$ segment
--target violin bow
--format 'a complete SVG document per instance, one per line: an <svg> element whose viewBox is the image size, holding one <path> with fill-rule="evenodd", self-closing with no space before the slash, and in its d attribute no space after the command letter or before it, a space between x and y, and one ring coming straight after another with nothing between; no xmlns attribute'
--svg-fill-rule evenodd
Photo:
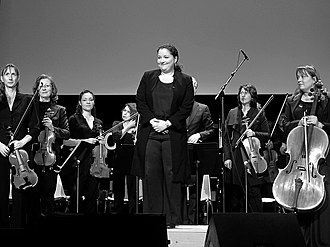
<svg viewBox="0 0 330 247"><path fill-rule="evenodd" d="M134 146L136 144L137 140L137 135L138 129L140 118L140 114L138 114L136 125L134 136Z"/></svg>
<svg viewBox="0 0 330 247"><path fill-rule="evenodd" d="M59 165L60 170L61 170L72 156L78 147L80 146L81 142L80 140L78 143L74 148L66 159L60 167Z"/></svg>
<svg viewBox="0 0 330 247"><path fill-rule="evenodd" d="M235 148L237 148L239 144L243 139L247 131L253 124L259 116L264 110L268 105L274 97L272 94L264 105L259 111L257 114L247 127L246 129L237 141L235 145Z"/></svg>
<svg viewBox="0 0 330 247"><path fill-rule="evenodd" d="M30 101L21 118L15 130L12 135L12 137L13 141L15 137L22 124L22 123L24 120L29 109L30 109L31 105L34 100L40 89L40 87L38 87L38 88L33 95L33 96Z"/></svg>
<svg viewBox="0 0 330 247"><path fill-rule="evenodd" d="M129 118L128 119L121 122L120 122L103 133L104 136L109 133L122 124L127 121L129 121L136 117L139 113L137 112L134 114Z"/></svg>
<svg viewBox="0 0 330 247"><path fill-rule="evenodd" d="M287 92L285 98L283 102L280 110L276 120L272 129L269 139L270 140L274 132L275 128L278 123L280 117L284 107L289 94Z"/></svg>

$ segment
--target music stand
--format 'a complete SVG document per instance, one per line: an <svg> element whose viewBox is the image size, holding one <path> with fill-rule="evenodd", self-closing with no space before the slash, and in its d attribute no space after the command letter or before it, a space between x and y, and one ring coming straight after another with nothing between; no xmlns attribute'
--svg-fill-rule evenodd
<svg viewBox="0 0 330 247"><path fill-rule="evenodd" d="M219 174L219 166L217 165L219 161L218 150L218 144L215 142L206 142L202 143L197 143L193 144L189 143L188 145L190 165L191 165L192 174L196 173L196 222L198 225L199 217L199 203L200 199L199 190L200 185L199 180L200 175L209 174Z"/></svg>
<svg viewBox="0 0 330 247"><path fill-rule="evenodd" d="M132 174L130 173L131 169L133 158L135 146L134 144L121 144L119 145L117 144L116 156L114 168L114 173L115 175L119 168L120 169L119 173L124 175L125 176ZM135 188L135 193L136 193L135 197L136 209L136 213L138 213L138 208L139 188L139 180L137 176L136 175ZM128 182L127 184L127 191L129 195L129 193ZM128 200L128 204L130 205L130 200ZM129 197L128 195L128 199L130 199Z"/></svg>
<svg viewBox="0 0 330 247"><path fill-rule="evenodd" d="M88 148L86 142L83 142L79 141L79 142L74 148L66 159L60 167L60 171L70 160L72 162L72 166L77 168L77 172L76 185L77 186L76 193L76 200L77 198L76 207L76 213L79 213L79 181L80 177L79 174L80 170L79 169L81 160L83 159ZM78 152L79 156L77 157L76 153L77 154Z"/></svg>

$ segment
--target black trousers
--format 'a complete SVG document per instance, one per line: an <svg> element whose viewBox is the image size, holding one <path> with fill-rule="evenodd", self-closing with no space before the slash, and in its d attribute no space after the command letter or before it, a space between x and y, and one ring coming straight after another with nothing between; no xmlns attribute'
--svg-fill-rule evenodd
<svg viewBox="0 0 330 247"><path fill-rule="evenodd" d="M169 138L167 139L149 139L147 143L146 149L145 172L145 176L143 180L143 213L162 213L166 215L166 220L167 224L174 224L176 225L181 223L181 183L177 183L173 182L172 161L171 147Z"/></svg>

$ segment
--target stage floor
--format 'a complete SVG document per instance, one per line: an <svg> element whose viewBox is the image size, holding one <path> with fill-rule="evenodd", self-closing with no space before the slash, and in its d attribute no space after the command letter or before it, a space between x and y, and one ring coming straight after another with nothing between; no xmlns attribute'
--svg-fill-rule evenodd
<svg viewBox="0 0 330 247"><path fill-rule="evenodd" d="M169 243L168 247L203 247L205 239L208 226L209 225L179 225L172 229L167 229L167 231Z"/></svg>

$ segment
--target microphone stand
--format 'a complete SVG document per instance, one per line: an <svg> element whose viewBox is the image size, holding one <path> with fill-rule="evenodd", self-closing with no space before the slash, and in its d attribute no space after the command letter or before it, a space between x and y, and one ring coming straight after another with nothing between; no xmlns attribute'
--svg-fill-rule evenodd
<svg viewBox="0 0 330 247"><path fill-rule="evenodd" d="M24 121L27 114L30 109L31 106L39 92L40 88L42 87L42 83L41 82L41 86L39 86L37 90L34 93L31 99L30 100L30 101L21 118L17 126L12 135L12 139L14 139L16 137L17 133L19 130L23 122Z"/></svg>
<svg viewBox="0 0 330 247"><path fill-rule="evenodd" d="M76 206L76 212L78 215L79 211L79 196L80 184L79 186L80 174L79 176L80 171L79 166L80 168L80 163L85 154L87 150L86 146L84 149L77 159L74 160L74 164L73 166L77 167L77 171L76 186L76 201L77 199ZM78 148L79 146L80 148L81 141L79 141L79 142L73 149L69 155L63 163L61 167L60 165L60 170L63 168L73 155Z"/></svg>
<svg viewBox="0 0 330 247"><path fill-rule="evenodd" d="M218 128L219 134L219 141L218 139L219 145L219 157L221 157L221 151L220 151L223 145L222 144L222 134L224 129L223 128L225 124L224 107L224 98L225 92L224 94L225 89L234 76L238 70L242 65L248 58L247 56L244 56L244 58L237 66L234 71L232 71L229 77L225 83L220 89L216 96L215 95L215 99L216 101L220 95L221 101L221 121L219 120ZM223 204L222 207L224 213L225 211L225 171L223 165L221 169L222 183L222 200ZM224 157L222 154L222 164L224 164ZM220 123L220 121L221 122L221 126Z"/></svg>
<svg viewBox="0 0 330 247"><path fill-rule="evenodd" d="M135 211L137 215L139 212L138 205L139 207L139 183L140 179L137 175L136 178L136 182L135 180L136 186L135 191L136 189L135 202L136 200ZM134 147L136 144L137 139L138 125L139 127L140 114L138 114L137 117L136 127L134 139Z"/></svg>
<svg viewBox="0 0 330 247"><path fill-rule="evenodd" d="M77 199L76 206L76 212L78 215L79 211L79 202L80 198L79 194L80 190L80 182L79 184L80 176L80 165L81 161L84 157L87 151L87 147L84 147L84 149L79 156L75 162L75 166L77 167L77 171L76 186L76 201Z"/></svg>

